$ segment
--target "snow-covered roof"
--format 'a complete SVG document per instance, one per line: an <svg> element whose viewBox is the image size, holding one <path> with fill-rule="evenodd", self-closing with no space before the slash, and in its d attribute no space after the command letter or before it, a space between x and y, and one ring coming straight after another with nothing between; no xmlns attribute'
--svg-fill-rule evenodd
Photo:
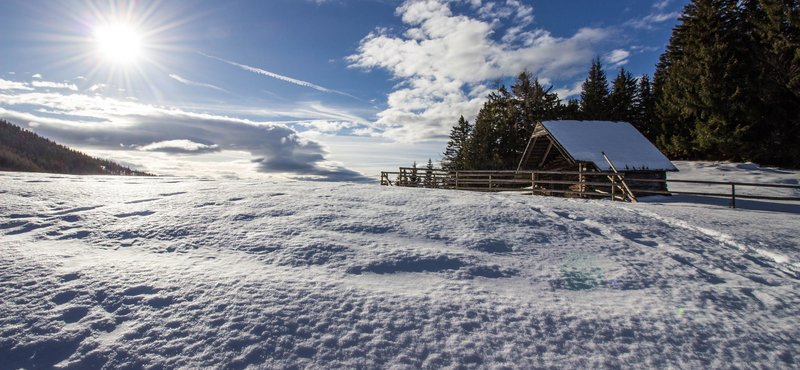
<svg viewBox="0 0 800 370"><path fill-rule="evenodd" d="M573 159L579 162L593 162L601 171L610 171L611 168L603 156L603 152L608 156L618 171L623 171L627 169L669 171L677 171L676 167L647 139L635 128L631 124L624 122L596 121L546 121L541 123L552 136Z"/></svg>

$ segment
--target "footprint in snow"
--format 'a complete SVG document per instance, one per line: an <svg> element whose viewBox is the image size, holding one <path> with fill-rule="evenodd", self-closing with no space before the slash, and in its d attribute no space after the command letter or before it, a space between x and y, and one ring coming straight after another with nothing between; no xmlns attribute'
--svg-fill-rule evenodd
<svg viewBox="0 0 800 370"><path fill-rule="evenodd" d="M150 198L146 199L136 200L126 202L123 204L135 204L149 202L158 200L158 198Z"/></svg>
<svg viewBox="0 0 800 370"><path fill-rule="evenodd" d="M55 216L59 216L80 212L92 210L102 207L103 206L89 206L85 207L81 207L64 210L57 212L56 212L51 215Z"/></svg>
<svg viewBox="0 0 800 370"><path fill-rule="evenodd" d="M142 212L136 212L132 213L118 214L114 215L115 217L120 218L124 218L136 216L148 216L153 214L156 212L150 211L144 211Z"/></svg>
<svg viewBox="0 0 800 370"><path fill-rule="evenodd" d="M235 221L250 221L257 218L258 217L254 215L242 214L238 214L240 215L236 215L233 219Z"/></svg>
<svg viewBox="0 0 800 370"><path fill-rule="evenodd" d="M87 315L89 311L89 308L84 306L79 306L75 307L71 307L65 310L62 314L59 319L67 323L74 323L79 321Z"/></svg>
<svg viewBox="0 0 800 370"><path fill-rule="evenodd" d="M62 281L63 282L67 282L75 280L81 277L79 273L68 273L70 274L61 275L60 277Z"/></svg>
<svg viewBox="0 0 800 370"><path fill-rule="evenodd" d="M188 193L184 191L180 192L166 193L159 194L159 196L165 197L179 195Z"/></svg>
<svg viewBox="0 0 800 370"><path fill-rule="evenodd" d="M61 292L57 294L51 299L55 304L60 305L64 304L72 300L77 296L78 292L69 290L70 291L67 291Z"/></svg>
<svg viewBox="0 0 800 370"><path fill-rule="evenodd" d="M150 295L155 294L161 290L159 289L144 285L140 285L142 286L137 286L126 289L122 294L127 296Z"/></svg>

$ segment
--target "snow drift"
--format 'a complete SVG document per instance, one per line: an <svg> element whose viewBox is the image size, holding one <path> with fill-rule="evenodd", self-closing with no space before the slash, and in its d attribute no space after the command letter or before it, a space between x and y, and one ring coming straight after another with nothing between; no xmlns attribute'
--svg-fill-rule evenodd
<svg viewBox="0 0 800 370"><path fill-rule="evenodd" d="M691 368L795 368L800 360L798 286L800 282L800 204L737 201L744 209L728 210L723 201L700 201L695 197L659 197L640 204L349 184L153 178L88 177L0 173L0 369L166 368L285 369L350 368L374 369ZM799 178L797 173L751 167L677 162L683 176L720 178L721 172L753 180L789 183Z"/></svg>

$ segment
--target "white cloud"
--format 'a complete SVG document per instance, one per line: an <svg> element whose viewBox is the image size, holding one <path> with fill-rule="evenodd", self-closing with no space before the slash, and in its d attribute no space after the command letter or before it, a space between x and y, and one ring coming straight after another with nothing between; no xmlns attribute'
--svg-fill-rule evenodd
<svg viewBox="0 0 800 370"><path fill-rule="evenodd" d="M620 49L616 49L607 54L603 56L604 61L608 64L613 68L621 66L628 62L627 58L630 56L630 52L625 50Z"/></svg>
<svg viewBox="0 0 800 370"><path fill-rule="evenodd" d="M316 120L313 121L309 121L297 122L297 124L308 127L311 127L315 129L314 131L325 133L335 133L345 129L354 127L358 124L352 121L336 121Z"/></svg>
<svg viewBox="0 0 800 370"><path fill-rule="evenodd" d="M93 85L86 90L88 91L96 91L104 89L107 85L105 84L95 84Z"/></svg>
<svg viewBox="0 0 800 370"><path fill-rule="evenodd" d="M74 91L78 90L77 86L74 84L61 83L46 81L32 81L31 84L35 87L45 88L68 89Z"/></svg>
<svg viewBox="0 0 800 370"><path fill-rule="evenodd" d="M32 78L39 79L43 78L42 77L42 75L40 74L36 74L32 75Z"/></svg>
<svg viewBox="0 0 800 370"><path fill-rule="evenodd" d="M660 11L667 7L673 0L657 0L652 6Z"/></svg>
<svg viewBox="0 0 800 370"><path fill-rule="evenodd" d="M185 79L177 75L173 74L169 74L169 78L170 77L184 84L192 86L204 87L213 89L224 92L229 92L226 90L221 88L214 85L203 83L193 81Z"/></svg>
<svg viewBox="0 0 800 370"><path fill-rule="evenodd" d="M558 89L554 89L552 92L557 94L561 99L566 99L575 96L579 95L582 91L582 87L583 83L582 81L576 83L571 87L565 87Z"/></svg>
<svg viewBox="0 0 800 370"><path fill-rule="evenodd" d="M630 51L637 53L643 53L652 52L660 50L660 48L658 47L639 45L635 45L630 47Z"/></svg>
<svg viewBox="0 0 800 370"><path fill-rule="evenodd" d="M384 29L378 29L361 40L357 53L347 58L351 67L364 69L385 68L401 81L388 97L388 108L378 114L377 126L385 131L384 136L408 142L444 139L457 118L462 114L469 119L478 112L485 99L487 81L515 75L526 68L542 78L570 77L585 71L586 65L596 53L597 45L610 38L612 33L609 29L583 28L570 37L556 37L544 29L527 30L520 26L532 12L517 2L509 1L500 6L476 1L471 2L472 6L482 10L485 16L512 18L512 14L501 7L507 7L523 13L522 19L512 19L513 24L499 42L493 36L497 29L497 21L489 21L452 13L449 2L444 0L405 1L396 11L408 29L401 35L391 35Z"/></svg>
<svg viewBox="0 0 800 370"><path fill-rule="evenodd" d="M81 80L88 80L83 76L78 76L74 79Z"/></svg>
<svg viewBox="0 0 800 370"><path fill-rule="evenodd" d="M34 89L30 87L27 83L21 82L8 81L3 79L0 79L0 90L34 90Z"/></svg>
<svg viewBox="0 0 800 370"><path fill-rule="evenodd" d="M145 151L179 152L192 152L196 153L200 152L219 151L219 146L215 144L208 145L195 142L188 140L182 139L180 140L172 140L156 142L143 146L139 147L138 150Z"/></svg>
<svg viewBox="0 0 800 370"><path fill-rule="evenodd" d="M677 12L663 13L657 13L651 14L641 19L632 19L626 22L625 25L639 29L654 29L654 24L661 23L672 20L675 21L680 16L681 12L675 11Z"/></svg>
<svg viewBox="0 0 800 370"><path fill-rule="evenodd" d="M19 122L26 122L31 127L36 126L37 133L64 144L110 150L121 150L119 146L121 142L133 148L147 148L136 152L161 152L167 154L181 154L208 155L212 152L248 152L252 161L249 166L261 173L272 174L282 174L294 178L342 181L361 181L368 180L363 175L346 168L332 164L325 158L328 153L320 144L298 135L296 131L281 123L258 122L245 119L206 113L198 113L177 108L170 108L96 96L33 92L13 95L0 93L0 106L36 107L46 116L0 108L0 117Z"/></svg>
<svg viewBox="0 0 800 370"><path fill-rule="evenodd" d="M479 1L475 1L471 2L472 8L477 10L477 13L481 18L491 20L497 20L507 18L513 18L513 20L524 26L532 23L534 19L532 7L515 0L508 0L504 3L498 2L487 2L483 3Z"/></svg>

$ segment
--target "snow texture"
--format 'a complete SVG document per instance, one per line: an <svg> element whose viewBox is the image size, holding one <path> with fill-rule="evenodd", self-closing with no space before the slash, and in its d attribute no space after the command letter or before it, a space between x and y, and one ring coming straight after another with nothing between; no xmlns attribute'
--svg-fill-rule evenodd
<svg viewBox="0 0 800 370"><path fill-rule="evenodd" d="M631 124L624 122L596 121L544 121L543 125L563 148L577 161L594 163L600 171L612 171L611 167L603 156L604 151L619 172L627 169L636 170L677 171L676 167L651 143L635 128Z"/></svg>
<svg viewBox="0 0 800 370"><path fill-rule="evenodd" d="M174 368L267 369L547 369L590 368L795 369L800 361L800 233L800 203L742 201L736 210L727 208L724 199L699 203L695 197L655 197L641 203L387 187L361 184L117 177L0 173L0 369ZM718 179L720 172L742 181L758 177L761 182L798 183L798 172L759 168L752 165L678 163L686 173Z"/></svg>

